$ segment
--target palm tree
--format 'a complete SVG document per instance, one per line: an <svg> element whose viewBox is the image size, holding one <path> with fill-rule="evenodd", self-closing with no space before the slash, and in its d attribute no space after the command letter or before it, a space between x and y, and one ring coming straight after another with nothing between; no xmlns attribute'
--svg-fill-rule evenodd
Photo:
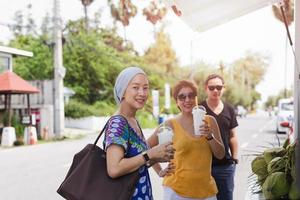
<svg viewBox="0 0 300 200"><path fill-rule="evenodd" d="M127 25L128 27L130 18L136 16L137 12L137 7L130 1L132 0L121 0L119 1L119 5L117 6L110 0L108 0L111 10L111 14L115 21L120 21L122 24L124 28L124 39L126 42L126 27Z"/></svg>
<svg viewBox="0 0 300 200"><path fill-rule="evenodd" d="M87 6L88 6L94 1L92 0L80 0L82 4L84 7L85 20L86 30L88 30L88 21L87 10Z"/></svg>
<svg viewBox="0 0 300 200"><path fill-rule="evenodd" d="M156 33L155 28L156 23L161 20L165 16L167 12L167 9L164 5L163 7L161 2L157 3L153 1L151 1L149 5L145 8L143 10L143 15L145 15L147 20L153 24L154 33L154 37Z"/></svg>

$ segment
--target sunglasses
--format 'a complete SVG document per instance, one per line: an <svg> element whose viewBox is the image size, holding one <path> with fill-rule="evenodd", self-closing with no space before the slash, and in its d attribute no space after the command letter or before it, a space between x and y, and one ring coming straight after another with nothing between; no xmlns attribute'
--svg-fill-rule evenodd
<svg viewBox="0 0 300 200"><path fill-rule="evenodd" d="M221 91L224 86L222 85L211 85L207 87L209 88L208 89L211 91L214 91L216 89L219 91Z"/></svg>
<svg viewBox="0 0 300 200"><path fill-rule="evenodd" d="M181 101L187 100L185 99L188 98L192 100L194 100L196 96L196 94L194 93L189 93L187 94L180 94L176 97Z"/></svg>

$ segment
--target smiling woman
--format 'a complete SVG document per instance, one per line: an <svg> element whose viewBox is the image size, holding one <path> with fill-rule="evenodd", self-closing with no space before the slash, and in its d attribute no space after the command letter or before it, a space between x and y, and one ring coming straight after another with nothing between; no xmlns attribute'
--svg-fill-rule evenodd
<svg viewBox="0 0 300 200"><path fill-rule="evenodd" d="M118 109L110 119L106 128L105 133L104 146L107 153L107 170L109 177L116 178L135 171L139 171L140 178L135 187L135 191L131 199L133 200L144 199L153 200L152 191L148 167L157 162L168 162L172 157L173 159L174 151L171 142L155 146L153 148L149 148L139 124L139 123L136 119L136 112L144 107L148 97L149 84L147 76L143 70L137 67L129 67L120 72L116 80L114 88L114 94L115 100L118 105Z"/></svg>
<svg viewBox="0 0 300 200"><path fill-rule="evenodd" d="M169 127L173 132L173 144L176 150L176 153L173 159L166 168L162 169L159 163L153 167L160 177L164 177L163 185L164 193L163 200L190 200L195 199L212 200L216 200L217 189L214 179L211 175L211 167L212 157L222 158L224 155L224 147L222 142L220 132L216 120L211 116L206 115L202 125L197 127L202 135L196 135L194 131L193 117L192 112L196 104L197 87L193 82L186 80L181 80L173 87L173 96L180 113L173 118L166 121L163 126ZM157 144L161 135L159 126L148 140L149 145L152 146Z"/></svg>

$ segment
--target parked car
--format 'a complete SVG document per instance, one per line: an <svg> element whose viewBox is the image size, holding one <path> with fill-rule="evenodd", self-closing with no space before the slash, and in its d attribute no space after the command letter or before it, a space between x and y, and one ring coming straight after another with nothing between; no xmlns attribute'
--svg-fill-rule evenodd
<svg viewBox="0 0 300 200"><path fill-rule="evenodd" d="M247 113L247 111L243 106L239 105L237 106L235 111L237 116L242 117L246 117Z"/></svg>
<svg viewBox="0 0 300 200"><path fill-rule="evenodd" d="M276 122L276 129L277 133L287 133L289 129L285 126L282 124L291 123L293 122L294 114L294 110L293 99L289 98L290 99L280 99L278 102L278 110Z"/></svg>

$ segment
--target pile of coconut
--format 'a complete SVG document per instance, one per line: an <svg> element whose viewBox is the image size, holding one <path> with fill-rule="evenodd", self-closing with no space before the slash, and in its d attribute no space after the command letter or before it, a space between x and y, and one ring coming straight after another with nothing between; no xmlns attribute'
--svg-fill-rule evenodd
<svg viewBox="0 0 300 200"><path fill-rule="evenodd" d="M287 140L282 147L278 147L270 148L266 149L263 153L259 155L253 160L251 165L253 173L257 175L257 181L266 199L270 200L277 199L285 199L300 200L300 193L297 189L296 184L296 176L295 155L296 143L289 144Z"/></svg>

